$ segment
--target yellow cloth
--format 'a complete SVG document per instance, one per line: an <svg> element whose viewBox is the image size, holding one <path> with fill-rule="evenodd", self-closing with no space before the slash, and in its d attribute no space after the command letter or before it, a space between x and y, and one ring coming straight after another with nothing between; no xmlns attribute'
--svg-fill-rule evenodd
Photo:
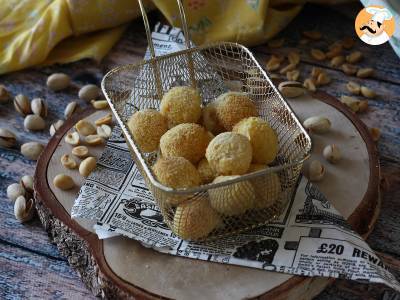
<svg viewBox="0 0 400 300"><path fill-rule="evenodd" d="M140 15L137 0L0 0L0 74L18 70L32 66L57 63L66 63L86 58L90 58L99 61L104 57L121 36L127 23ZM249 45L260 43L275 35L287 25L301 9L301 4L293 4L281 5L294 1L290 0L271 0L185 0L184 4L192 39L198 44L216 41L234 41ZM149 5L155 5L173 25L180 26L177 4L175 0L153 0Z"/></svg>

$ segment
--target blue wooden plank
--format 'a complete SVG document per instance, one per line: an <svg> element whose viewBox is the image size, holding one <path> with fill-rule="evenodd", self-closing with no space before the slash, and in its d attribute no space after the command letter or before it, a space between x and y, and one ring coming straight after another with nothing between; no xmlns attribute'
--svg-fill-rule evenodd
<svg viewBox="0 0 400 300"><path fill-rule="evenodd" d="M68 265L66 261L56 260L43 256L0 242L0 264L1 268L0 277L0 299L96 299L83 284L78 276Z"/></svg>

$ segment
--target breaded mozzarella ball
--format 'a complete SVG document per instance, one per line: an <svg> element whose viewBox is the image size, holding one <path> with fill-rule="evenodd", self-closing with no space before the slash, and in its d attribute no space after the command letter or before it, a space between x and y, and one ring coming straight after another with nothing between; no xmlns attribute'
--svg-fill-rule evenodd
<svg viewBox="0 0 400 300"><path fill-rule="evenodd" d="M160 144L161 153L165 157L181 156L187 159L194 164L195 164L203 158L207 147L211 139L208 131L200 125L192 123L183 123L185 124L180 124L170 129L161 137Z"/></svg>
<svg viewBox="0 0 400 300"><path fill-rule="evenodd" d="M153 171L158 181L166 186L176 189L183 188L189 188L199 186L201 183L201 179L200 175L195 166L183 157L178 157L164 158L160 157L157 161L152 168ZM165 201L170 205L175 206L179 204L187 199L187 195L170 195Z"/></svg>
<svg viewBox="0 0 400 300"><path fill-rule="evenodd" d="M203 158L198 164L197 169L199 173L202 180L202 183L205 184L212 182L217 175L210 165L206 158Z"/></svg>
<svg viewBox="0 0 400 300"><path fill-rule="evenodd" d="M201 98L199 93L196 89L186 86L180 86L171 88L167 93L165 93L161 101L160 108L161 114L167 118L168 122L168 127L171 128L179 124L184 123L197 123L201 115Z"/></svg>
<svg viewBox="0 0 400 300"><path fill-rule="evenodd" d="M217 212L212 209L208 200L209 199L203 198L205 199L199 199L192 201L185 202L179 205L176 210L174 217L173 224L173 229L174 233L184 239L191 240L197 240L205 237L220 224L221 220Z"/></svg>
<svg viewBox="0 0 400 300"><path fill-rule="evenodd" d="M251 182L254 188L256 196L255 204L255 208L261 209L269 207L273 205L278 200L280 195L282 191L281 185L279 177L276 173L270 173L263 175L259 176L251 180ZM251 164L248 173L254 172L268 168L268 166L261 164Z"/></svg>
<svg viewBox="0 0 400 300"><path fill-rule="evenodd" d="M252 158L252 148L249 140L244 136L240 134L232 132L225 132L216 136L209 144L206 151L206 157L212 169L219 175L240 175L246 173L250 165Z"/></svg>
<svg viewBox="0 0 400 300"><path fill-rule="evenodd" d="M153 166L152 169L158 181L167 186L175 189L180 188L186 188L198 186L201 184L201 179L199 174L195 166L186 159L182 157L169 157L171 158L160 157Z"/></svg>
<svg viewBox="0 0 400 300"><path fill-rule="evenodd" d="M241 120L253 116L258 116L257 108L254 103L246 94L237 92L228 92L221 95L216 99L216 104L215 109L218 122L228 131L232 130L233 126Z"/></svg>
<svg viewBox="0 0 400 300"><path fill-rule="evenodd" d="M218 212L224 215L228 216L232 216L239 215L244 213L248 210L253 208L255 204L255 194L254 189L252 185L249 181L242 181L228 185L212 189L209 190L210 203L212 207ZM235 176L219 176L214 179L213 183L218 183L233 179L241 177L237 175Z"/></svg>
<svg viewBox="0 0 400 300"><path fill-rule="evenodd" d="M252 162L260 164L268 164L275 160L278 150L278 140L277 136L275 132L269 125L266 121L258 117L248 117L250 118L243 119L233 127L233 132L241 134L245 136L249 139L252 146L253 152L253 157Z"/></svg>
<svg viewBox="0 0 400 300"><path fill-rule="evenodd" d="M167 119L157 111L152 109L146 109L134 113L128 121L127 125L129 129L132 134L135 141L139 147L143 152L152 152L158 149L161 136L168 130Z"/></svg>

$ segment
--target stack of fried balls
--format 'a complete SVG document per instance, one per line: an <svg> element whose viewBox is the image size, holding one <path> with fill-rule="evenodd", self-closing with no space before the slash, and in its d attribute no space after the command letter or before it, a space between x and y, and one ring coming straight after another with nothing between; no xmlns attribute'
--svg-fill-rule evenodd
<svg viewBox="0 0 400 300"><path fill-rule="evenodd" d="M213 101L202 107L202 99L197 89L186 86L172 87L163 97L160 106L160 111L153 109L146 109L138 111L132 115L127 124L137 146L144 153L159 151L159 158L152 167L153 174L159 182L168 187L175 189L191 188L206 184L223 182L236 179L242 175L263 170L276 159L278 148L278 139L275 132L266 121L259 117L256 105L245 93L229 92L220 95ZM197 240L207 236L215 229L223 225L223 219L243 215L248 211L267 208L277 200L281 189L278 175L269 172L266 180L244 180L209 189L208 194L190 199L186 195L168 196L168 204L174 210L173 232L184 239Z"/></svg>

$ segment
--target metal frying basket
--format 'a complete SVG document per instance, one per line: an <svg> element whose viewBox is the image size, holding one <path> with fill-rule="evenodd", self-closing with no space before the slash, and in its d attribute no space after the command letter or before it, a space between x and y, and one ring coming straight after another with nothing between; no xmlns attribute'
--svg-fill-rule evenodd
<svg viewBox="0 0 400 300"><path fill-rule="evenodd" d="M178 2L187 49L168 55L156 57L146 13L141 0L138 0L143 17L151 55L151 59L134 65L127 65L115 68L105 75L102 82L102 89L118 122L122 129L134 160L162 213L165 223L179 236L185 239L200 240L211 239L256 227L265 224L281 214L285 209L289 201L294 195L303 162L309 155L311 148L310 138L290 108L249 50L245 47L236 43L223 42L200 47L191 48L183 6L180 0ZM267 168L222 182L207 184L192 188L173 189L160 183L153 174L151 168L157 157L157 153L145 153L141 152L126 124L132 114L139 110L150 108L159 109L162 95L172 87L178 85L189 85L198 89L205 105L215 100L217 96L227 91L233 84L248 95L257 107L260 117L267 121L277 134L279 142L279 150L275 162ZM240 214L224 213L210 205L214 200L223 205L246 205ZM253 201L251 206L247 205L249 201Z"/></svg>

